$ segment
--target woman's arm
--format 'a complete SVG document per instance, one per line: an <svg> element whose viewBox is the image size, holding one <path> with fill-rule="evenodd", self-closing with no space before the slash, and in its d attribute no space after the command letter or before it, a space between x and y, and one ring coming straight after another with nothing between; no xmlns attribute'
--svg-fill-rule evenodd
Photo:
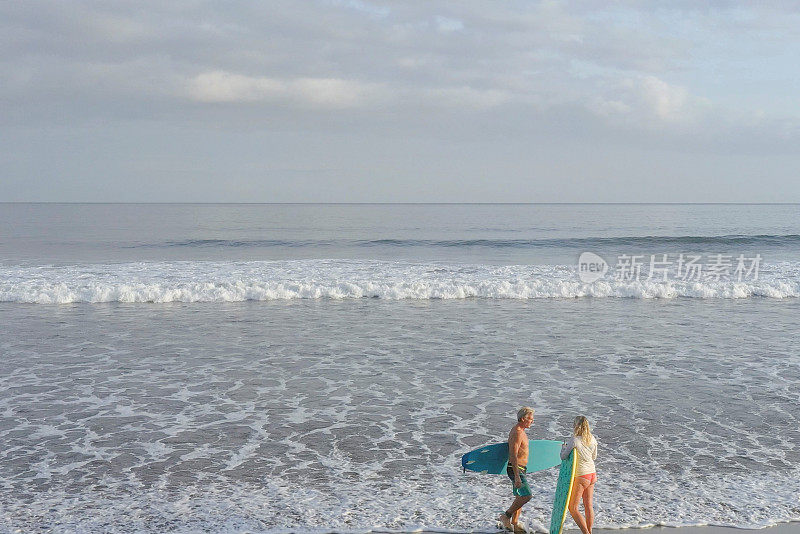
<svg viewBox="0 0 800 534"><path fill-rule="evenodd" d="M574 437L573 437L563 443L561 451L560 456L562 460L566 460L572 450L575 446Z"/></svg>

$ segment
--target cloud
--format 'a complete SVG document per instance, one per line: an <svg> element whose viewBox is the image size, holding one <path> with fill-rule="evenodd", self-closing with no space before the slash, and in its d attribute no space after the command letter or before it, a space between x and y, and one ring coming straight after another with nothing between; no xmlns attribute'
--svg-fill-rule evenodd
<svg viewBox="0 0 800 534"><path fill-rule="evenodd" d="M251 102L263 100L274 100L286 95L289 91L285 82L264 77L250 77L222 71L210 71L198 75L190 81L188 88L188 97L200 102Z"/></svg>
<svg viewBox="0 0 800 534"><path fill-rule="evenodd" d="M652 75L643 77L639 82L639 86L643 99L649 106L651 112L661 119L668 121L674 121L684 119L692 116L693 109L689 108L689 94L687 89L683 87L672 85Z"/></svg>
<svg viewBox="0 0 800 534"><path fill-rule="evenodd" d="M152 27L144 22L125 16L119 16L112 14L97 12L89 15L85 21L86 27L89 32L95 35L100 39L115 43L127 43L152 37Z"/></svg>
<svg viewBox="0 0 800 534"><path fill-rule="evenodd" d="M676 127L699 124L710 117L716 111L708 99L694 95L684 86L669 83L653 75L646 75L635 77L626 77L613 81L607 81L597 87L592 98L588 100L587 109L599 116L608 118L616 123L626 123L631 126L638 124L660 127Z"/></svg>
<svg viewBox="0 0 800 534"><path fill-rule="evenodd" d="M434 20L436 24L437 30L442 33L448 33L460 31L464 29L464 25L463 21L456 19L440 16L436 16Z"/></svg>
<svg viewBox="0 0 800 534"><path fill-rule="evenodd" d="M285 174L261 172L263 168L292 169L300 162L312 168L337 168L307 190L327 191L338 200L361 188L349 179L417 201L409 184L425 180L438 195L443 177L451 176L454 191L492 182L487 177L507 177L505 200L516 200L515 189L562 188L591 176L599 183L619 175L622 187L609 189L607 199L627 194L623 183L643 183L653 153L661 154L663 176L691 176L686 189L694 192L696 162L708 161L706 176L719 181L726 172L761 176L764 162L789 181L797 174L800 119L795 59L800 53L800 16L787 8L721 0L708 3L685 0L669 3L512 0L490 3L480 0L406 2L398 0L270 0L266 2L200 2L189 0L120 2L0 1L0 101L0 132L5 142L0 158L15 163L6 173L16 184L41 178L47 189L85 179L88 198L108 180L117 180L119 194L146 175L156 187L170 183L182 168L189 177L202 168L212 185L238 173L245 187L263 189L267 201L288 182ZM752 156L752 172L734 160L745 154ZM131 166L136 161L151 161L149 168ZM642 200L652 194L643 186ZM484 199L478 193L463 200ZM21 189L18 198L32 198Z"/></svg>
<svg viewBox="0 0 800 534"><path fill-rule="evenodd" d="M332 78L307 78L285 79L257 76L249 76L223 71L208 71L200 74L188 80L182 95L199 103L285 104L309 108L345 109L385 107L423 107L483 109L494 107L513 101L514 95L504 91L492 89L479 89L467 86L422 88L410 86L398 86L391 88L387 85Z"/></svg>
<svg viewBox="0 0 800 534"><path fill-rule="evenodd" d="M385 6L380 6L373 3L367 2L360 0L327 0L327 3L335 6L342 7L374 17L379 18L385 18L391 13L391 9Z"/></svg>
<svg viewBox="0 0 800 534"><path fill-rule="evenodd" d="M248 76L219 70L201 73L190 80L185 95L198 102L213 103L284 102L296 105L326 108L349 108L375 104L385 99L385 94L379 84L332 78L308 78L286 79Z"/></svg>
<svg viewBox="0 0 800 534"><path fill-rule="evenodd" d="M716 126L708 117L744 118L743 129L754 129L754 123L773 124L776 116L795 125L798 112L761 97L781 90L780 84L761 84L759 94L738 96L736 85L752 41L739 44L735 65L728 51L749 33L761 38L767 26L772 39L759 39L759 56L749 58L752 63L773 51L778 59L792 57L798 46L786 46L793 18L756 7L738 7L736 18L722 5L722 21L710 9L694 9L691 2L655 10L631 1L602 7L587 1L575 10L555 2L508 1L488 7L484 2L401 2L357 0L271 0L270 5L238 4L224 8L211 4L143 1L144 9L122 4L84 4L72 9L58 2L39 1L0 7L0 76L9 82L0 86L0 97L35 110L49 103L67 109L71 100L76 115L91 108L90 100L127 101L122 108L134 116L157 115L172 103L234 103L285 109L284 117L298 111L381 109L401 123L412 123L440 110L471 112L503 107L533 116L554 110L589 111L615 129L621 125L632 131L657 126L700 125L711 132ZM709 50L722 51L727 63L700 57ZM793 103L797 92L785 87L782 102ZM688 21L676 31L675 21Z"/></svg>
<svg viewBox="0 0 800 534"><path fill-rule="evenodd" d="M481 110L499 106L513 101L514 95L505 91L494 89L478 89L467 86L453 87L434 88L423 91L409 91L417 100L421 104L452 108L461 108Z"/></svg>

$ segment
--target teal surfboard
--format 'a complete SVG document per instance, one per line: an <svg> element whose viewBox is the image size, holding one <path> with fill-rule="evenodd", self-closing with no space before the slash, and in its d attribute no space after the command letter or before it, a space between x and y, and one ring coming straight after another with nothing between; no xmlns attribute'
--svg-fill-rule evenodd
<svg viewBox="0 0 800 534"><path fill-rule="evenodd" d="M561 462L552 511L549 534L561 534L561 532L573 488L577 463L577 450L573 449L567 459Z"/></svg>
<svg viewBox="0 0 800 534"><path fill-rule="evenodd" d="M508 462L508 442L503 442L482 447L474 450L462 456L462 469L471 471L493 474L505 474ZM539 471L561 464L560 453L562 442L553 440L530 440L529 445L529 453L527 467L527 473Z"/></svg>

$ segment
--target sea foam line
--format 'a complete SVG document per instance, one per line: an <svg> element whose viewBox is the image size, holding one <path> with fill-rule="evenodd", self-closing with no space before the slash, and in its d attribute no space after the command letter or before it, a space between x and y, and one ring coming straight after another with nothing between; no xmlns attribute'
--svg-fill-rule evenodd
<svg viewBox="0 0 800 534"><path fill-rule="evenodd" d="M0 266L0 302L53 304L60 303L144 302L155 303L182 302L227 302L314 299L466 299L625 298L645 299L660 298L738 299L745 298L795 298L800 296L800 263L786 262L765 267L758 280L683 281L679 280L646 280L619 281L610 276L590 284L579 281L574 265L518 265L510 266L342 260L296 260L269 262L169 262L43 266Z"/></svg>

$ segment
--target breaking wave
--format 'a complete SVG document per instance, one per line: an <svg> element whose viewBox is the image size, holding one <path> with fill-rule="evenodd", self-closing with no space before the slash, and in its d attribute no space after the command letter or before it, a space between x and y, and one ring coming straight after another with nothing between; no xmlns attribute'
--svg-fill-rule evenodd
<svg viewBox="0 0 800 534"><path fill-rule="evenodd" d="M728 280L649 280L643 275L639 280L621 281L610 275L591 284L581 282L573 265L518 265L510 266L343 260L294 260L269 262L170 262L66 265L62 266L0 266L0 302L53 304L58 303L144 302L157 303L180 302L225 302L314 299L481 299L624 298L650 299L693 298L704 299L795 298L800 296L800 262L784 262L763 266L758 279Z"/></svg>

